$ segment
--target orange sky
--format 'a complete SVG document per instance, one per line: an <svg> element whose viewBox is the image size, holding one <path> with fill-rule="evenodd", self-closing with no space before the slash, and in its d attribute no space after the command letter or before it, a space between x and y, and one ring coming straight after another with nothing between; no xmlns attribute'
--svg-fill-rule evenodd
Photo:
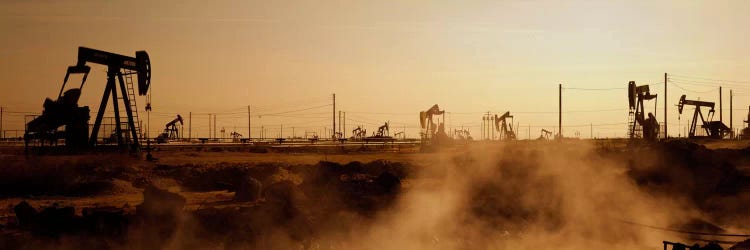
<svg viewBox="0 0 750 250"><path fill-rule="evenodd" d="M451 113L448 125L469 127L478 139L481 112L501 113L510 110L522 128L518 136L526 138L529 124L532 137L538 137L541 126L551 129L557 124L557 83L572 88L624 88L630 79L642 84L660 83L652 88L659 96L658 120L663 121L663 73L694 77L676 77L669 90L670 135L677 136L678 114L673 106L682 93L691 98L718 102L717 81L694 78L727 79L739 82L724 82L724 121L729 122L729 88L739 92L734 99L734 127L741 127L750 103L750 85L746 70L750 66L748 1L529 1L237 1L233 2L179 1L0 1L0 105L8 111L41 112L43 99L57 94L67 66L74 64L78 45L131 55L137 50L148 50L153 66L153 107L151 132L155 133L176 114L193 113L193 137L207 137L207 112L219 113L218 126L247 134L246 105L261 115L309 108L327 104L331 93L336 93L338 108L347 112L347 131L362 123L371 131L388 119L397 129L406 126L408 136L417 137L418 113L436 103ZM626 132L627 110L626 90L588 91L564 90L564 125L611 124L594 127L594 136L624 136ZM276 137L281 123L285 133L320 130L331 125L329 106L275 116L253 117L253 136L260 136L258 127L273 128L267 133ZM94 66L80 103L97 109L106 79L103 66ZM5 115L4 129L22 129L22 116L16 113ZM566 136L589 136L589 126L563 128ZM689 117L682 114L682 127ZM137 101L143 108L144 98Z"/></svg>

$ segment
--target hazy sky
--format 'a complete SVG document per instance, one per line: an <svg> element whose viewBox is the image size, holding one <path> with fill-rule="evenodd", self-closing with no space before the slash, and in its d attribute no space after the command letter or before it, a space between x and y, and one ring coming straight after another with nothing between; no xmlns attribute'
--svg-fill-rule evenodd
<svg viewBox="0 0 750 250"><path fill-rule="evenodd" d="M633 80L640 84L659 84L651 87L659 96L658 120L663 121L663 73L675 74L675 85L670 84L668 97L670 134L677 135L678 114L675 105L679 96L718 102L717 81L694 77L738 81L724 83L724 121L729 122L729 88L738 92L734 99L734 127L740 127L747 114L750 84L747 72L750 61L749 1L363 1L5 1L0 2L0 105L8 111L41 112L43 99L57 95L67 66L75 64L78 45L130 55L137 50L148 50L153 67L152 131L157 131L177 113L186 116L193 111L193 136L207 136L207 112L218 113L217 126L247 134L247 104L255 114L280 113L284 116L253 116L253 136L259 136L257 126L271 127L267 134L276 136L283 122L285 136L295 127L297 136L304 130L319 131L330 124L330 94L337 93L337 106L348 113L347 131L362 123L372 132L379 123L390 120L395 128L407 127L407 134L417 137L418 113L436 103L451 113L449 125L470 127L475 138L479 137L480 112L501 113L510 110L521 127L520 138L526 138L529 123L532 137L537 137L542 125L551 130L557 123L557 83L570 88L624 88L604 91L563 90L564 125L611 124L594 127L594 136L625 136L627 116L626 82ZM94 66L79 103L97 109L106 79L104 66ZM22 116L16 113L6 114L4 129L22 129ZM590 126L563 128L567 137L578 131L588 138ZM684 114L679 122L684 126L690 115ZM146 100L140 98L138 104L141 111Z"/></svg>

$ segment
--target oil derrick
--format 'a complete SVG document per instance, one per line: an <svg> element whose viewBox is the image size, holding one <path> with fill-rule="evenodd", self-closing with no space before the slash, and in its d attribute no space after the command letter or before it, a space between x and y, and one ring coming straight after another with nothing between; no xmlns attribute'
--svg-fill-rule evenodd
<svg viewBox="0 0 750 250"><path fill-rule="evenodd" d="M429 109L425 111L420 111L420 123L422 130L420 134L423 144L427 143L436 145L445 144L449 144L451 140L448 136L445 131L444 123L445 119L445 110L440 110L439 106L436 104ZM437 124L434 122L433 118L438 115L442 116L442 120L439 120Z"/></svg>
<svg viewBox="0 0 750 250"><path fill-rule="evenodd" d="M79 47L77 64L73 66L69 66L57 99L53 101L48 98L44 104L44 110L41 115L29 122L24 137L26 147L37 142L43 147L45 141L53 144L60 139L65 139L65 144L67 148L80 149L95 146L98 142L98 134L102 124L102 119L111 95L114 111L115 128L113 136L119 146L129 146L131 150L139 150L140 127L135 127L139 123L135 95L135 89L132 77L137 75L138 95L142 96L147 94L150 85L151 71L150 59L146 51L135 51L135 57L131 57L83 47ZM107 66L107 80L104 92L92 131L88 135L89 107L79 107L77 103L91 68L86 63L93 63ZM71 74L84 74L80 86L63 92ZM121 117L119 100L122 100L122 104L125 110L125 117ZM65 131L57 131L61 126L65 126ZM120 95L118 96L118 84L115 83L119 80ZM123 123L121 118L126 119Z"/></svg>
<svg viewBox="0 0 750 250"><path fill-rule="evenodd" d="M509 111L498 117L497 114L494 117L494 124L495 130L499 132L501 140L515 140L516 138L515 131L514 133L512 122L513 124L513 117L509 112ZM512 119L509 125L507 119Z"/></svg>
<svg viewBox="0 0 750 250"><path fill-rule="evenodd" d="M656 94L650 94L649 85L636 86L635 81L630 81L628 85L629 118L628 119L628 135L630 139L641 138L651 141L658 139L659 130L659 126L658 122L653 114L649 112L647 116L645 112L644 101L658 98Z"/></svg>
<svg viewBox="0 0 750 250"><path fill-rule="evenodd" d="M183 118L178 114L176 118L166 124L165 127L164 131L156 138L157 143L165 143L170 140L175 140L180 138L179 129L183 124Z"/></svg>
<svg viewBox="0 0 750 250"><path fill-rule="evenodd" d="M696 138L707 137L716 139L720 139L731 133L728 127L720 121L713 121L715 103L711 102L692 100L687 100L685 95L682 95L678 103L678 108L679 114L682 114L685 105L693 106L695 107L688 134L689 138ZM701 127L704 131L704 135L695 135L699 117L701 123ZM704 117L701 108L709 108L708 114Z"/></svg>

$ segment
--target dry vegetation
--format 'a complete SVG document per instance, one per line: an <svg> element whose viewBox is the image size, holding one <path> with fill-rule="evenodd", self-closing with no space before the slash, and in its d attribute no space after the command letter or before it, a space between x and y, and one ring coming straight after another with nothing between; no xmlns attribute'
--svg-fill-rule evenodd
<svg viewBox="0 0 750 250"><path fill-rule="evenodd" d="M288 249L561 249L660 249L662 240L703 243L694 236L674 233L636 225L641 224L684 230L719 233L748 231L750 215L744 205L749 203L747 170L750 165L750 149L733 143L731 148L715 149L683 141L625 147L621 143L573 141L564 143L520 142L501 144L478 144L431 153L360 153L338 154L218 152L157 152L158 162L150 163L126 156L98 155L22 157L4 155L0 178L0 225L0 248L139 249L143 248ZM743 238L699 236L706 240L739 241Z"/></svg>

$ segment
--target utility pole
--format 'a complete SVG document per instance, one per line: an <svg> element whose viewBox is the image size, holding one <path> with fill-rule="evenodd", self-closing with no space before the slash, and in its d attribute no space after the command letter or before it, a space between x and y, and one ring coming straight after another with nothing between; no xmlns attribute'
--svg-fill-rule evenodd
<svg viewBox="0 0 750 250"><path fill-rule="evenodd" d="M558 127L558 131L560 142L562 139L562 116L561 112L562 108L562 84L559 84L559 108L558 113L559 117L558 118L559 122Z"/></svg>
<svg viewBox="0 0 750 250"><path fill-rule="evenodd" d="M731 88L730 90L730 111L729 116L730 122L729 127L731 132L730 136L733 140L734 136L733 123L733 92Z"/></svg>
<svg viewBox="0 0 750 250"><path fill-rule="evenodd" d="M484 140L484 132L485 130L484 121L488 119L482 115L482 135L479 136L480 141L481 140Z"/></svg>
<svg viewBox="0 0 750 250"><path fill-rule="evenodd" d="M250 107L248 104L247 108L248 112L248 139L252 138L251 137L251 116Z"/></svg>
<svg viewBox="0 0 750 250"><path fill-rule="evenodd" d="M211 114L208 114L209 123L207 124L209 124L208 129L209 130L208 133L207 137L210 138L211 138L212 134L211 129Z"/></svg>
<svg viewBox="0 0 750 250"><path fill-rule="evenodd" d="M347 130L346 129L346 112L343 112L343 130L342 135L343 137L343 132L344 134Z"/></svg>
<svg viewBox="0 0 750 250"><path fill-rule="evenodd" d="M590 136L592 140L593 138L593 125L591 122L590 127Z"/></svg>
<svg viewBox="0 0 750 250"><path fill-rule="evenodd" d="M188 141L190 141L192 134L191 132L192 128L192 112L189 112L189 122L188 122L189 124Z"/></svg>
<svg viewBox="0 0 750 250"><path fill-rule="evenodd" d="M723 111L722 92L722 88L720 85L719 90L719 97L720 103L719 107L720 111L720 122L724 123L723 122Z"/></svg>
<svg viewBox="0 0 750 250"><path fill-rule="evenodd" d="M496 121L495 122L495 118L490 115L490 117L488 118L492 119L492 122L490 126L489 127L490 131L492 135L492 140L495 140L495 129L493 129ZM489 111L488 114L489 116ZM512 127L512 124L511 125Z"/></svg>
<svg viewBox="0 0 750 250"><path fill-rule="evenodd" d="M247 105L247 139L253 138L252 137L251 131L252 132L250 125L250 105Z"/></svg>
<svg viewBox="0 0 750 250"><path fill-rule="evenodd" d="M667 108L667 73L664 73L664 139L666 139L670 136L669 135L667 132Z"/></svg>
<svg viewBox="0 0 750 250"><path fill-rule="evenodd" d="M0 106L0 139L4 139L3 126L3 108L4 107Z"/></svg>
<svg viewBox="0 0 750 250"><path fill-rule="evenodd" d="M336 125L336 97L335 93L331 96L333 96L333 105L332 122L332 131L333 129L335 133ZM336 135L332 135L332 139L334 136Z"/></svg>
<svg viewBox="0 0 750 250"><path fill-rule="evenodd" d="M217 138L216 134L216 130L217 126L216 119L217 115L215 113L213 116L214 121L213 126L214 139L215 138Z"/></svg>

